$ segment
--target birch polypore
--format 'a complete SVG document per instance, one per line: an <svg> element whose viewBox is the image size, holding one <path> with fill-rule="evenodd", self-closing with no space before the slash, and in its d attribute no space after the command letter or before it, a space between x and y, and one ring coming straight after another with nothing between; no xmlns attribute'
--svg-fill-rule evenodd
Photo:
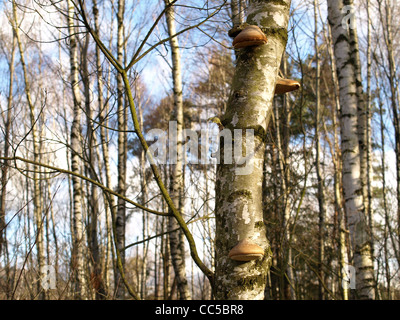
<svg viewBox="0 0 400 320"><path fill-rule="evenodd" d="M248 26L235 37L233 43L234 48L237 49L251 46L255 46L262 45L266 43L267 43L267 38L260 28L257 26L252 25Z"/></svg>
<svg viewBox="0 0 400 320"><path fill-rule="evenodd" d="M282 94L297 90L299 89L301 85L300 84L299 82L295 80L278 78L276 84L275 90L275 94Z"/></svg>
<svg viewBox="0 0 400 320"><path fill-rule="evenodd" d="M229 257L233 260L240 261L249 261L258 259L263 257L264 255L264 251L261 247L245 238L244 240L242 240L234 247L232 249L229 253Z"/></svg>
<svg viewBox="0 0 400 320"><path fill-rule="evenodd" d="M237 51L237 60L235 72L225 115L221 118L221 122L225 129L232 131L236 129L242 130L244 138L247 129L254 129L254 150L245 150L246 139L242 138L242 149L247 154L252 153L252 170L247 174L238 175L236 169L240 166L235 158L229 163L221 163L217 165L216 196L216 263L214 289L215 299L263 299L265 286L271 260L270 249L263 220L262 189L263 165L265 142L265 135L273 102L277 75L283 53L286 46L290 4L290 0L274 1L254 1L249 2L247 21L247 25L256 25L263 31L268 39L267 43L262 45L247 47ZM229 258L229 252L237 243L245 238L258 245L264 252L262 258L246 262L238 262ZM221 142L220 149L222 160L225 146Z"/></svg>

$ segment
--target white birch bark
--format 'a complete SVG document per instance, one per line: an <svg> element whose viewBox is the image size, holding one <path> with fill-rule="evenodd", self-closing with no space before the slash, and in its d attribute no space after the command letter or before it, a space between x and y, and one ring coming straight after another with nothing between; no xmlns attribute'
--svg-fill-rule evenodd
<svg viewBox="0 0 400 320"><path fill-rule="evenodd" d="M339 268L340 282L344 278L343 271L348 265L348 258L346 240L346 232L347 230L345 220L341 188L342 183L341 174L342 163L341 160L341 153L339 143L337 119L340 112L339 90L339 86L336 71L336 65L332 45L331 27L328 24L327 29L328 54L329 54L331 65L331 74L334 87L334 94L335 106L332 110L332 122L334 133L334 144L332 148L332 155L334 166L334 188L335 208L338 219L337 223L338 229L338 238ZM349 300L349 288L343 288L343 300Z"/></svg>
<svg viewBox="0 0 400 320"><path fill-rule="evenodd" d="M371 69L372 65L371 42L372 41L371 34L371 29L370 4L369 0L366 1L367 13L368 24L367 39L367 79L366 102L366 119L367 123L366 130L366 139L367 145L366 156L367 190L368 206L366 210L369 222L369 227L371 231L371 237L373 240L373 227L372 204L372 181L373 177L372 166L372 146L371 123L372 118L371 101ZM374 252L373 244L371 244L372 255Z"/></svg>
<svg viewBox="0 0 400 320"><path fill-rule="evenodd" d="M345 14L342 11L344 5L342 0L330 0L328 3L328 18L332 29L332 33L339 85L339 96L341 107L340 119L342 140L343 174L342 173L345 208L350 235L353 257L352 262L356 270L356 287L355 296L359 299L374 299L375 295L374 290L374 277L370 243L363 199L363 195L360 172L361 172L357 123L357 95L356 76L352 58L349 33L347 29L342 27L342 22Z"/></svg>
<svg viewBox="0 0 400 320"><path fill-rule="evenodd" d="M176 131L173 129L176 134L176 149L169 150L170 154L171 168L171 197L175 206L182 214L183 208L182 204L183 200L182 196L184 187L183 170L183 155L182 142L183 126L184 122L183 113L182 78L181 71L181 59L178 38L173 36L170 41L172 60L172 69L174 100L174 104L176 115ZM174 268L180 299L187 300L191 298L185 268L185 246L183 232L179 230L169 234L172 263ZM169 7L166 13L168 32L170 37L176 34L175 15L173 7ZM174 217L170 217L168 229L171 231L180 227ZM170 0L165 0L165 5L168 6Z"/></svg>
<svg viewBox="0 0 400 320"><path fill-rule="evenodd" d="M274 95L276 80L283 52L286 46L290 4L289 0L276 2L265 1L249 1L247 23L259 26L267 35L268 43L260 46L244 48L238 51L237 63L226 112L221 121L225 128L230 130L239 129L243 132L247 129L254 129L254 136L255 146L251 164L253 169L251 173L243 175L236 175L237 163L230 164L224 163L217 165L216 193L216 263L214 293L216 299L263 299L271 259L270 248L263 219L262 182L266 131L272 109L272 102ZM262 259L241 263L230 259L227 254L239 241L246 239L250 239L265 250L265 254ZM221 144L221 155L225 149Z"/></svg>
<svg viewBox="0 0 400 320"><path fill-rule="evenodd" d="M121 74L117 73L117 90L118 120L118 188L118 193L125 196L126 192L126 152L127 140L126 131L127 127L126 122L126 112L124 106L124 86ZM117 200L117 213L115 218L116 230L117 247L120 252L121 262L124 269L125 266L125 238L126 214L125 201L119 197ZM117 23L117 59L121 66L123 64L124 40L124 24L125 0L118 0ZM116 296L121 299L124 298L125 292L125 288L119 271L115 269L115 283L117 290Z"/></svg>
<svg viewBox="0 0 400 320"><path fill-rule="evenodd" d="M80 157L82 153L81 140L81 128L80 124L81 118L81 97L79 85L78 55L76 34L74 19L75 13L74 6L71 0L68 0L68 25L69 39L70 61L70 79L74 102L73 111L73 118L71 130L71 170L80 174L81 168L81 164ZM85 299L87 295L87 287L85 274L84 253L84 232L82 206L82 194L83 192L80 178L72 175L73 189L73 225L74 231L73 266L76 276L76 290L75 294L78 299Z"/></svg>

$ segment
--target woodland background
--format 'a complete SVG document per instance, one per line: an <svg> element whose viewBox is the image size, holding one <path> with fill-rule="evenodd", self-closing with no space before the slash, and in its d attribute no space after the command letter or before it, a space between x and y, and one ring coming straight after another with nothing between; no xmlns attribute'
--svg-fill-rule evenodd
<svg viewBox="0 0 400 320"><path fill-rule="evenodd" d="M168 207L153 176L128 113L128 98L121 78L88 33L80 11L84 6L89 23L122 65L133 63L127 74L132 90L140 127L145 132L153 128L168 129L168 122L175 119L172 72L175 67L171 59L171 29L164 13L168 1L127 1L123 0L59 1L3 1L0 5L0 150L1 172L0 215L0 299L131 299L133 291L138 299L183 299L172 262L179 257L171 251L170 238L177 231L167 217ZM350 247L342 194L338 82L326 1L292 1L286 51L281 64L281 76L298 80L302 85L298 91L275 97L266 144L263 188L264 218L273 256L265 294L265 299L348 299L342 284L344 267L349 264ZM354 10L347 21L359 37L355 47L358 51L364 112L367 118L367 155L364 205L373 254L376 299L399 299L400 231L399 78L399 29L400 3L389 0L362 0L354 3L347 1ZM246 20L247 1L190 0L174 2L174 20L180 50L184 127L199 131L218 132L216 124L206 120L225 112L235 64L235 54L228 32L232 27L232 19ZM179 194L181 212L193 236L201 259L211 270L214 266L215 224L214 220L216 164L187 164L183 166L184 185ZM187 281L188 299L211 299L212 294L209 282L190 256L186 247L184 271ZM45 291L42 283L44 266L52 266L55 273L55 287ZM162 181L169 187L171 179L170 165L159 165Z"/></svg>

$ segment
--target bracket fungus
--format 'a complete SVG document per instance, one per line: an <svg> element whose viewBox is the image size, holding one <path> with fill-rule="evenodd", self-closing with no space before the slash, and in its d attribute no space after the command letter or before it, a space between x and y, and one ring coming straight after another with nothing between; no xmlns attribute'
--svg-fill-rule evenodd
<svg viewBox="0 0 400 320"><path fill-rule="evenodd" d="M300 88L300 84L298 81L294 80L279 78L278 78L276 83L275 94L282 94L293 91L297 90Z"/></svg>
<svg viewBox="0 0 400 320"><path fill-rule="evenodd" d="M239 242L235 247L233 247L229 253L229 258L236 261L249 261L258 259L264 256L264 251L261 247L247 239L244 239Z"/></svg>
<svg viewBox="0 0 400 320"><path fill-rule="evenodd" d="M263 31L257 26L253 25L249 25L244 29L234 38L233 43L234 48L237 49L252 46L258 46L267 43L267 38Z"/></svg>

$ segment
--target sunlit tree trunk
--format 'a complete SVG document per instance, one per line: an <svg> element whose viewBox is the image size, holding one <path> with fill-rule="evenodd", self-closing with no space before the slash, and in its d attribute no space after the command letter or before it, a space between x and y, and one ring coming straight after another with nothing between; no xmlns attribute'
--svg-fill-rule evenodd
<svg viewBox="0 0 400 320"><path fill-rule="evenodd" d="M356 281L357 289L355 292L357 299L375 299L374 284L373 262L371 258L371 250L370 241L364 206L361 179L360 154L358 136L357 108L358 104L357 97L357 90L355 69L352 63L352 55L348 28L343 28L342 23L345 13L342 12L343 5L343 0L330 0L328 3L328 19L332 29L332 33L339 85L339 95L341 107L340 121L341 127L343 167L343 175L342 173L345 208L350 235L353 257L352 261L356 270Z"/></svg>
<svg viewBox="0 0 400 320"><path fill-rule="evenodd" d="M81 162L80 158L82 154L81 139L81 97L79 85L78 52L75 26L75 10L72 1L68 0L68 24L70 56L70 80L73 97L73 118L71 130L71 170L77 173L81 173ZM74 241L73 248L72 263L76 276L76 299L87 299L87 286L85 274L84 251L85 240L84 235L84 220L82 210L82 196L83 192L80 178L72 176L73 192L73 223Z"/></svg>
<svg viewBox="0 0 400 320"><path fill-rule="evenodd" d="M239 129L242 138L247 129L254 129L254 149L246 150L247 154L254 152L248 165L249 171L245 168L239 168L238 164L235 159L229 159L233 164L222 162L217 165L216 192L216 258L214 294L217 299L263 299L265 287L271 259L270 249L263 220L262 181L266 131L272 107L276 80L281 60L286 44L290 5L290 1L249 1L247 23L259 26L267 35L268 43L264 45L239 49L236 68L226 112L221 121L223 126L234 135L234 129ZM263 258L243 263L232 260L228 257L229 252L240 240L248 239L254 242L263 249L265 253ZM220 144L220 159L224 159L224 153L227 149L227 145ZM247 139L243 138L241 148L245 150L244 146ZM235 142L236 146L240 143ZM237 171L241 169L246 171Z"/></svg>
<svg viewBox="0 0 400 320"><path fill-rule="evenodd" d="M335 210L336 220L338 233L337 236L339 262L338 269L339 280L342 281L343 277L342 271L348 264L348 259L346 239L346 234L347 230L345 220L342 192L342 177L341 173L342 167L342 162L338 131L338 125L337 120L340 113L339 86L336 71L336 65L333 51L331 29L328 24L326 34L326 38L328 45L328 53L330 61L331 75L334 88L333 94L334 106L332 106L331 114L332 120L334 140L333 145L330 146L334 167L334 188ZM349 289L345 288L342 288L343 299L348 301L349 295Z"/></svg>
<svg viewBox="0 0 400 320"><path fill-rule="evenodd" d="M362 187L364 205L366 214L369 212L369 206L367 188L368 188L367 173L367 134L367 116L365 101L365 97L363 87L361 80L362 79L361 70L361 64L359 50L357 30L356 23L354 23L349 25L348 32L349 30L349 41L352 63L354 68L357 102L358 131L360 159L360 179ZM346 5L354 7L353 0L344 0L343 2L346 7Z"/></svg>

